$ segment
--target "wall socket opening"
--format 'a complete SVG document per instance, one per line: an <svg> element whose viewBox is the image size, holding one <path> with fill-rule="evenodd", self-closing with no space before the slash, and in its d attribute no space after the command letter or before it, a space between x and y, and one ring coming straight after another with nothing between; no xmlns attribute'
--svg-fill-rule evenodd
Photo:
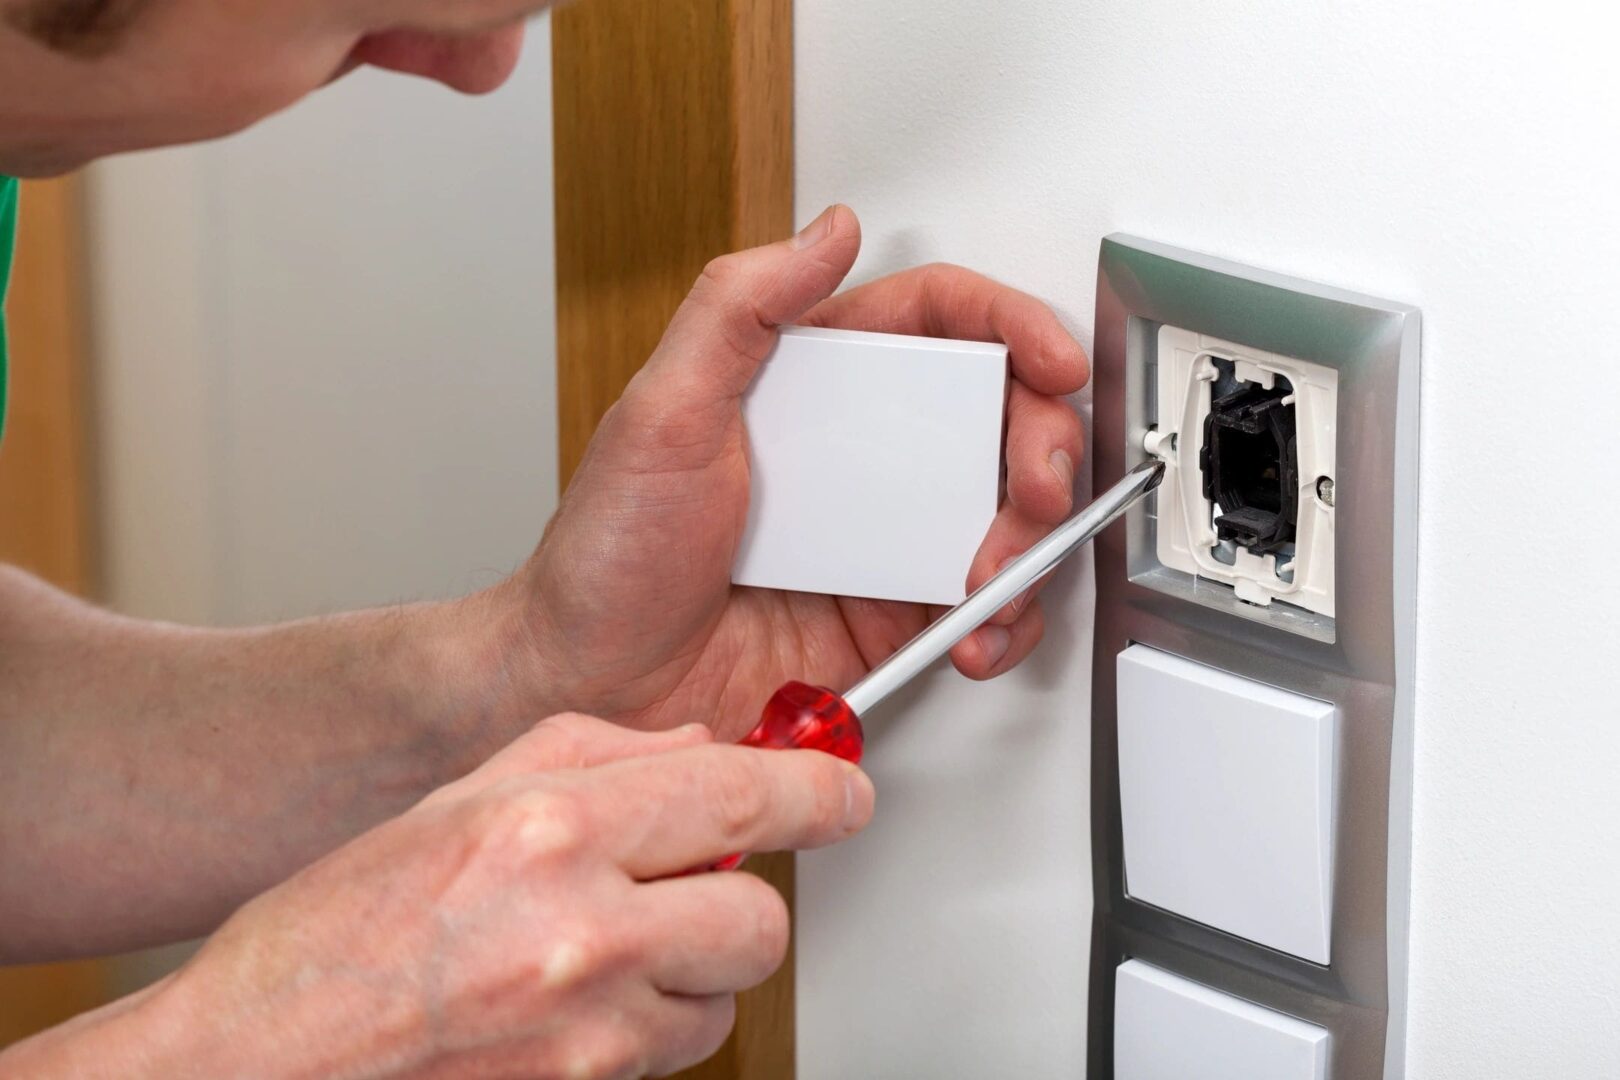
<svg viewBox="0 0 1620 1080"><path fill-rule="evenodd" d="M1214 363L1218 376L1211 390L1212 402L1204 423L1204 445L1200 459L1204 496L1216 507L1213 523L1219 542L1215 556L1231 566L1236 546L1258 555L1273 553L1292 561L1298 518L1298 465L1293 387L1285 377L1277 376L1270 388L1236 378L1234 360L1215 358Z"/></svg>
<svg viewBox="0 0 1620 1080"><path fill-rule="evenodd" d="M1239 601L1264 608L1281 602L1331 619L1334 615L1334 538L1336 510L1331 497L1335 472L1338 372L1330 367L1269 353L1171 326L1157 327L1155 409L1149 411L1143 447L1167 462L1167 474L1157 496L1155 551L1160 566L1230 587Z"/></svg>

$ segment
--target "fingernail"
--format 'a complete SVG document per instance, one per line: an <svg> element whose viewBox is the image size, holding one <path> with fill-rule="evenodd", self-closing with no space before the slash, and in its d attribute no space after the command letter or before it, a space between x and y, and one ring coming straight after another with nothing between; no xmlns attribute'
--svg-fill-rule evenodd
<svg viewBox="0 0 1620 1080"><path fill-rule="evenodd" d="M1053 452L1049 458L1049 465L1061 482L1065 490L1072 492L1074 484L1074 466L1073 461L1066 451L1060 449Z"/></svg>
<svg viewBox="0 0 1620 1080"><path fill-rule="evenodd" d="M845 763L845 792L846 798L844 820L845 831L853 831L864 827L871 818L875 802L875 789L869 777L853 764Z"/></svg>
<svg viewBox="0 0 1620 1080"><path fill-rule="evenodd" d="M790 242L795 249L800 250L811 248L830 235L837 205L827 208L815 219L794 236Z"/></svg>
<svg viewBox="0 0 1620 1080"><path fill-rule="evenodd" d="M982 627L977 631L981 647L986 657L989 667L993 667L1001 661L1010 647L1010 632L1001 626L988 625Z"/></svg>

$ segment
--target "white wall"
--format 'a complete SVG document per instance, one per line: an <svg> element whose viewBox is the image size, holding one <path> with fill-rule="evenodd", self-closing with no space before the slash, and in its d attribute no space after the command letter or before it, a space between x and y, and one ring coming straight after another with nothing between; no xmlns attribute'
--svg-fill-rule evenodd
<svg viewBox="0 0 1620 1080"><path fill-rule="evenodd" d="M100 466L109 601L125 611L198 622L239 623L464 592L497 581L530 551L556 501L555 338L549 27L543 20L532 27L525 60L510 84L489 99L462 98L432 83L369 71L357 73L246 133L217 144L111 160L93 172L91 254L96 320Z"/></svg>
<svg viewBox="0 0 1620 1080"><path fill-rule="evenodd" d="M869 239L863 277L932 258L965 262L1049 298L1089 344L1098 239L1117 229L1421 305L1424 319L1416 793L1409 1075L1428 1079L1620 1076L1620 714L1611 680L1620 657L1620 578L1609 572L1620 516L1610 451L1620 417L1620 80L1613 71L1614 18L1603 5L1373 0L1327 5L1284 0L822 0L797 5L799 218L838 198L861 211ZM800 1077L1082 1075L1090 896L1087 814L1090 569L1075 566L1054 592L1050 638L1029 670L994 687L966 689L951 675L877 721L869 761L879 784L879 819L866 837L800 863Z"/></svg>

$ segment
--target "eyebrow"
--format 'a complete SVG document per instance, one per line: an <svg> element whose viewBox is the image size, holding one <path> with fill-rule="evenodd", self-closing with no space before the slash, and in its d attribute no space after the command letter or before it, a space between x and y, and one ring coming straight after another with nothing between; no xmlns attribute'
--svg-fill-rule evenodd
<svg viewBox="0 0 1620 1080"><path fill-rule="evenodd" d="M93 57L104 55L116 45L147 0L24 0L6 12L6 21L19 30L53 50L74 56Z"/></svg>

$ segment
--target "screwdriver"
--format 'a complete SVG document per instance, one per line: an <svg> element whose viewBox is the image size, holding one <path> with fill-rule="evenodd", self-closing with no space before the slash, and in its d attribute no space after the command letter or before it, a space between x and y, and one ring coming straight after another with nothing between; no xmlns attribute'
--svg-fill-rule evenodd
<svg viewBox="0 0 1620 1080"><path fill-rule="evenodd" d="M1026 551L875 668L844 694L794 681L779 687L765 706L760 722L739 744L768 749L816 749L859 764L865 741L860 717L904 686L1006 605L1062 562L1159 485L1164 473L1164 462L1154 459L1134 467L1125 477ZM730 870L740 865L746 856L736 853L705 869Z"/></svg>

